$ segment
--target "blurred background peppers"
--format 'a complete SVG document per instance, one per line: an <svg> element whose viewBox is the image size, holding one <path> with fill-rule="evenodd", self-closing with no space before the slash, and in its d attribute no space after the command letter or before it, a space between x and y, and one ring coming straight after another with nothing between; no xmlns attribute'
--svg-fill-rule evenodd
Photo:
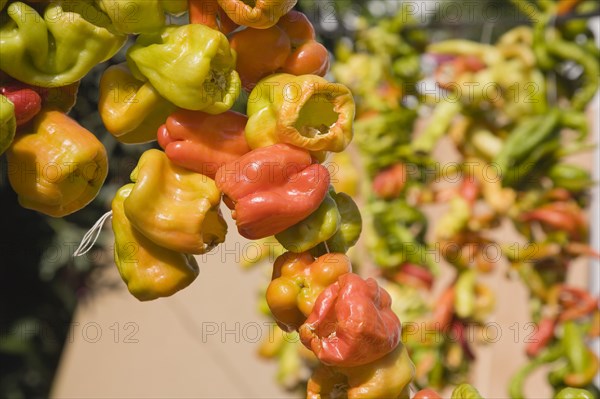
<svg viewBox="0 0 600 399"><path fill-rule="evenodd" d="M597 50L586 28L579 24L576 13L594 11L587 3L539 1L526 11L533 21L502 36L495 45L457 40L426 45L426 36L401 6L396 16L379 21L371 15L357 20L358 34L352 45L342 40L336 48L335 77L353 89L357 103L356 143L362 156L360 164L352 166L368 179L361 191L367 209L365 230L372 258L360 257L356 267L373 262L382 268L381 275L396 303L395 311L422 320L438 322L460 333L469 322L484 322L494 304L490 290L478 282L477 274L493 267L481 257L481 247L494 242L483 234L506 216L528 240L544 250L534 256L504 250L516 273L531 287L534 321L550 311L550 316L540 320L541 347L528 350L534 364L560 361L561 365L548 376L559 397L596 391L588 384L598 365L594 354L585 348L584 334L597 335L597 300L563 283L569 262L579 255L595 255L587 245L587 226L582 215L591 178L580 170L563 166L563 157L585 149L586 122L582 112L598 86ZM112 56L124 44L127 33L143 33L128 60L131 71L114 78L107 73L103 122L109 126L111 119L126 120L125 126L108 129L124 143L141 143L156 140L155 131L179 105L218 114L234 106L237 96L234 52L229 53L224 39L196 23L181 29L167 26L165 13L179 14L185 11L185 2L138 2L145 17L140 24L128 25L113 12L124 6L123 2L97 1L92 6L103 10L93 22L78 17L82 4L64 6L53 1L41 4L2 1L1 10L2 70L24 84L54 88L78 83L94 65ZM326 396L346 385L349 398L364 392L373 396L408 396L407 385L415 372L417 385L439 387L462 380L472 354L466 342L443 339L434 344L407 340L381 358L365 365L351 367L320 365L308 384L310 397ZM299 145L313 157L305 165L324 160L326 152L344 150L352 137L348 96L340 104L331 91L312 96L294 121L274 110L256 109L254 132L246 136L254 149L280 143ZM235 1L218 1L217 24L226 35L236 23L261 29L277 27L287 32L293 52L307 44L294 36L292 13L285 17L295 2L250 5ZM443 257L456 268L457 276L433 307L421 299L431 287L438 268L432 260L427 221L420 207L433 201L450 203L451 208L434 234L444 245ZM336 223L317 222L330 180L323 178L318 185L320 193L283 233L294 238L294 229L316 231L314 256L329 251L345 225L338 194L330 192L338 208ZM447 134L466 161L476 157L481 168L457 190L437 188L428 169L434 164L433 149ZM149 61L169 59L174 53L186 57L184 31L203 31L222 57L203 59L204 66L187 75L174 68L167 80L180 80L176 92L162 86L164 68ZM438 66L435 75L439 87L450 92L469 82L495 82L491 92L479 92L459 103L439 102L419 92L416 82L421 78L420 57L425 50ZM3 105L0 142L10 143L14 134L25 134L28 123L40 110L41 91L20 86L35 100L23 101L26 92ZM167 259L165 270L188 270L182 281L193 280L195 266L186 254L181 260ZM339 251L344 252L356 241L361 219L349 210L349 233ZM137 113L110 101L110 95L132 97L144 103ZM417 112L432 107L432 117L418 141L411 140L418 131ZM281 123L287 135L259 134L257 121ZM483 174L488 163L500 160L501 179L491 184ZM451 397L480 397L474 388L460 384ZM10 17L24 12L44 14L31 25ZM280 354L293 363L303 352L290 344ZM525 95L538 101L522 101L515 82L535 82L536 87L525 88ZM576 77L562 66L571 61L582 67L582 74ZM129 153L107 137L107 153ZM320 32L331 46L346 27L332 33ZM490 202L491 213L477 214L473 205ZM183 162L182 168L192 164L167 154L164 164ZM108 201L123 181L109 181ZM563 132L566 127L578 132L577 140L569 141ZM88 42L73 45L82 51L71 51L74 37L89 37ZM558 22L553 18L575 12L575 19ZM71 20L55 25L56 16L69 13ZM127 266L127 254L115 258L119 266ZM39 48L43 49L39 58L23 56ZM239 198L227 195L228 204L234 209ZM345 13L345 5L335 5L336 16ZM216 162L223 167L234 160L219 158ZM239 19L241 7L253 18ZM193 77L194 93L189 92L188 77ZM100 36L92 40L89 23ZM49 34L57 47L45 46ZM87 124L104 130L100 123L87 120ZM290 66L280 72L301 74ZM84 121L85 110L72 113ZM50 85L48 75L61 76ZM186 285L174 280L175 291ZM213 211L213 222L219 225L219 215ZM456 172L469 170L468 162ZM318 114L324 101L327 112ZM284 375L295 367L282 367ZM2 95L15 93L3 87ZM152 251L158 262L165 258ZM149 299L141 288L140 299ZM417 364L414 371L408 353ZM570 105L556 107L559 100ZM237 174L236 179L253 177ZM270 231L257 236L276 234Z"/></svg>

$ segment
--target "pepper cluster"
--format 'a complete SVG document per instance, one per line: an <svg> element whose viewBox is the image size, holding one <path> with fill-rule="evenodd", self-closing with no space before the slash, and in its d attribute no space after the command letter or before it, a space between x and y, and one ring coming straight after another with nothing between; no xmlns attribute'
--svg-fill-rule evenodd
<svg viewBox="0 0 600 399"><path fill-rule="evenodd" d="M598 301L584 289L566 284L568 267L578 256L599 256L588 244L588 227L584 212L588 190L593 184L588 172L566 157L586 150L587 120L584 111L598 87L598 50L584 21L576 16L598 8L592 3L540 1L525 10L532 20L503 34L494 45L459 39L441 41L425 46L423 60L426 76L403 77L395 73L394 51L381 52L382 43L412 43L412 50L395 56L402 60L411 60L420 43L411 36L410 18L400 10L397 17L360 30L355 47L339 49L340 64L333 64L336 77L358 93L378 90L382 95L375 100L366 97L358 102L356 138L372 186L364 191L371 205L366 209L373 226L365 226L372 259L392 285L386 286L401 306L397 310L404 322L416 321L442 334L430 340L422 340L423 334L409 334L405 328L406 343L416 366L416 384L441 388L444 384L462 381L475 354L463 335L466 328L481 325L493 309L495 293L479 277L492 271L498 263L509 263L508 276L520 276L531 293L532 317L536 325L536 335L526 350L532 361L512 381L509 388L512 397L523 397L524 378L541 365L552 363L549 381L557 394L591 395L598 391L591 381L598 369L597 357L585 343L597 336ZM457 274L432 307L419 294L433 286L436 269L431 267L431 256L437 251ZM441 140L452 140L460 161L436 166L434 149ZM448 212L436 221L432 241L427 240L427 221L422 210L440 203L447 203ZM526 242L522 245L506 243L494 237L495 228L507 220ZM416 98L419 112L429 116L422 127L414 115L410 124L394 124ZM435 81L438 92L420 91L415 83L425 77ZM566 65L581 68L576 75ZM371 79L356 79L362 72ZM377 46L369 40L377 35ZM497 257L488 252L498 248ZM513 2L521 8L524 2Z"/></svg>
<svg viewBox="0 0 600 399"><path fill-rule="evenodd" d="M121 186L111 203L115 264L130 293L142 302L172 295L192 283L200 271L194 255L206 253L225 240L227 226L220 210L221 199L230 209L240 235L256 240L274 236L287 251L276 260L266 300L279 325L286 331L297 330L303 343L321 363L308 384L308 397L329 397L343 391L350 397L407 397L414 367L402 342L400 321L391 309L391 296L372 279L364 279L354 272L345 252L358 241L362 225L359 209L350 196L332 188L328 170L321 164L331 152L341 153L352 141L355 101L348 87L323 79L329 68L329 53L316 39L314 28L305 15L292 9L296 1L255 2L231 1L98 1L65 3L61 2L3 2L2 49L2 92L11 107L3 107L2 142L8 149L8 162L36 173L11 174L11 183L24 206L58 218L82 209L96 196L107 175L107 154L95 137L65 115L73 103L78 81L95 65L113 56L132 34L135 42L127 48L126 62L108 67L100 80L99 113L107 130L120 142L131 145L157 141L161 149L145 150L130 176L131 183ZM188 12L188 24L167 24L167 15ZM260 44L272 53L257 58L252 47ZM134 4L136 17L130 20L119 13ZM45 167L57 164L57 176L51 176ZM46 100L52 93L60 99ZM93 8L95 18L87 17Z"/></svg>

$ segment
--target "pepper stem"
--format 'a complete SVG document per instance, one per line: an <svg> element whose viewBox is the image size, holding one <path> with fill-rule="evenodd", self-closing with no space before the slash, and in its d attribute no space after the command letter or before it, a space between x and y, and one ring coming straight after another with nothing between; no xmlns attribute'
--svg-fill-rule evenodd
<svg viewBox="0 0 600 399"><path fill-rule="evenodd" d="M190 24L202 24L217 30L219 29L217 21L218 4L216 0L188 0L189 18Z"/></svg>
<svg viewBox="0 0 600 399"><path fill-rule="evenodd" d="M90 251L99 237L102 230L103 225L108 219L112 217L112 211L108 211L102 216L99 219L90 229L84 236L80 244L73 254L73 257L81 256L85 254Z"/></svg>

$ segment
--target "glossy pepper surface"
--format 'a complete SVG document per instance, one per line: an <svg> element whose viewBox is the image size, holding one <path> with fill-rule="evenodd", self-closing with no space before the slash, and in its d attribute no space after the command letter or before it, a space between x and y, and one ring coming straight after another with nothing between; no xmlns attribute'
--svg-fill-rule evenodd
<svg viewBox="0 0 600 399"><path fill-rule="evenodd" d="M145 151L131 175L131 179L135 184L124 204L125 213L134 227L156 244L175 251L192 254L202 254L213 248L216 244L224 242L227 226L219 211L220 193L212 179L179 167L173 164L162 151L153 149Z"/></svg>
<svg viewBox="0 0 600 399"><path fill-rule="evenodd" d="M70 2L52 2L45 6L43 17L33 8L22 2L14 2L7 6L7 17L0 27L0 45L2 52L0 59L0 69L22 82L43 87L51 87L64 86L81 80L95 65L112 57L125 44L126 36L115 32L108 17L98 9L90 10L95 5L82 1L72 1Z"/></svg>
<svg viewBox="0 0 600 399"><path fill-rule="evenodd" d="M133 74L137 79L150 82L155 89L167 100L179 107L191 110L200 110L215 114L223 112L231 108L240 91L239 76L235 70L236 60L235 53L230 49L228 39L220 32L201 24L190 24L181 26L168 26L155 33L143 34L139 35L134 45L130 47L127 54L128 64Z"/></svg>
<svg viewBox="0 0 600 399"><path fill-rule="evenodd" d="M341 367L329 366L321 364L313 373L308 382L307 391L307 399L327 399L332 398L365 399L383 398L390 399L409 399L409 385L415 374L415 367L410 358L406 348L403 344L399 343L394 350L376 361L364 365L353 367Z"/></svg>
<svg viewBox="0 0 600 399"><path fill-rule="evenodd" d="M129 196L134 185L128 184L119 189L112 202L112 228L115 236L114 253L115 264L130 293L141 301L146 301L169 296L186 287L195 280L199 272L198 264L192 255L180 253L160 246L149 239L132 226L124 212L124 202Z"/></svg>
<svg viewBox="0 0 600 399"><path fill-rule="evenodd" d="M247 120L247 116L231 110L217 115L213 115L200 111L178 110L167 118L166 123L159 127L157 135L158 142L172 162L182 167L205 175L214 178L217 170L226 163L234 161L250 151L245 139L244 130Z"/></svg>
<svg viewBox="0 0 600 399"><path fill-rule="evenodd" d="M307 217L318 208L327 193L329 185L329 173L322 165L314 164L309 153L299 148L284 144L277 144L272 146L256 149L244 155L235 161L226 164L218 170L215 179L218 187L226 196L226 202L233 211L232 215L242 236L251 239L258 239L277 234Z"/></svg>
<svg viewBox="0 0 600 399"><path fill-rule="evenodd" d="M282 246L288 250L293 252L300 253L311 249L323 242L331 238L339 229L341 221L341 216L336 203L332 196L328 193L318 208L310 215L305 219L281 232L274 236Z"/></svg>
<svg viewBox="0 0 600 399"><path fill-rule="evenodd" d="M42 98L37 92L23 85L16 85L12 87L0 87L0 95L4 96L3 101L7 100L11 102L16 121L17 127L24 125L32 119L41 111L42 105Z"/></svg>
<svg viewBox="0 0 600 399"><path fill-rule="evenodd" d="M362 365L375 361L395 349L400 341L401 328L399 319L391 309L391 296L371 278L364 280L353 272L339 276L337 281L322 292L306 322L299 329L300 337L305 346L311 349L323 364L350 367Z"/></svg>
<svg viewBox="0 0 600 399"><path fill-rule="evenodd" d="M217 0L220 7L234 23L255 28L265 29L276 24L280 17L284 15L293 8L298 0L258 0L254 1L234 0Z"/></svg>
<svg viewBox="0 0 600 399"><path fill-rule="evenodd" d="M163 98L149 82L141 81L135 78L125 63L108 67L101 77L98 107L100 116L107 130L118 140L124 143L143 143L156 140L156 132L158 128L176 108L173 104Z"/></svg>
<svg viewBox="0 0 600 399"><path fill-rule="evenodd" d="M3 154L13 141L15 135L17 124L14 109L14 104L6 97L0 94L0 155Z"/></svg>
<svg viewBox="0 0 600 399"><path fill-rule="evenodd" d="M109 17L115 29L122 33L128 34L143 33L151 33L161 28L165 25L166 17L166 13L181 14L187 10L187 0L96 0L100 7Z"/></svg>
<svg viewBox="0 0 600 399"><path fill-rule="evenodd" d="M358 206L351 197L345 193L338 192L336 193L334 189L330 189L329 194L335 202L338 211L340 215L340 222L338 230L329 238L325 242L318 245L311 250L312 255L319 256L328 252L333 252L346 253L351 247L355 245L359 238L362 230L362 218Z"/></svg>
<svg viewBox="0 0 600 399"><path fill-rule="evenodd" d="M287 252L276 259L273 269L272 280L267 289L266 299L272 314L280 327L284 330L290 332L301 326L312 311L317 298L322 291L331 284L335 283L340 275L353 271L349 260L345 255L337 253L326 254L316 259L307 252L301 253Z"/></svg>
<svg viewBox="0 0 600 399"><path fill-rule="evenodd" d="M107 153L101 142L90 132L60 111L42 111L33 120L29 128L18 135L7 152L9 165L12 169L9 174L9 180L13 189L17 192L20 205L26 208L35 210L54 217L63 217L83 208L96 197L107 175L108 170Z"/></svg>
<svg viewBox="0 0 600 399"><path fill-rule="evenodd" d="M316 41L314 28L306 16L298 11L292 10L279 20L277 24L266 29L247 28L232 34L230 38L230 44L237 54L237 61L236 70L239 72L243 87L247 90L252 90L258 81L276 72L288 73L294 75L303 75L308 74L324 76L329 69L329 55L327 49L321 44ZM256 57L257 53L261 53L261 57Z"/></svg>
<svg viewBox="0 0 600 399"><path fill-rule="evenodd" d="M354 99L348 88L343 85L329 82L321 77L313 75L296 76L288 74L275 74L261 80L251 93L249 97L247 111L249 118L246 128L246 138L250 147L254 149L280 143L287 143L307 150L321 162L328 151L337 152L343 151L352 139L352 127L355 111Z"/></svg>

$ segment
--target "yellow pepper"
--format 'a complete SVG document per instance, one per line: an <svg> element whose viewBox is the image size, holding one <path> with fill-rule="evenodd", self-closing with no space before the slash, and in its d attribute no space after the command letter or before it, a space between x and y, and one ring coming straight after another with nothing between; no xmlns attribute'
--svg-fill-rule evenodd
<svg viewBox="0 0 600 399"><path fill-rule="evenodd" d="M140 35L133 46L128 51L127 56L128 64L134 76L140 80L149 81L162 96L177 106L188 110L201 110L208 113L215 114L224 112L231 108L239 93L241 85L239 77L235 70L236 54L230 47L226 36L220 32L201 24L190 24L181 26L168 26L155 33Z"/></svg>
<svg viewBox="0 0 600 399"><path fill-rule="evenodd" d="M114 257L119 273L126 284L130 293L141 301L146 301L169 296L186 287L193 282L199 273L198 263L192 255L176 252L157 245L146 237L133 227L125 214L124 203L135 185L129 184L122 187L117 193L112 202L112 228L115 236Z"/></svg>
<svg viewBox="0 0 600 399"><path fill-rule="evenodd" d="M84 1L50 2L45 9L43 17L33 8L22 2L14 2L7 6L7 18L2 20L0 28L0 45L2 52L0 59L0 69L20 81L32 85L44 87L55 87L69 85L82 79L95 65L112 57L125 43L127 36L115 33L109 18L98 9L89 9L94 5Z"/></svg>
<svg viewBox="0 0 600 399"><path fill-rule="evenodd" d="M125 143L143 143L157 140L157 130L166 120L171 113L175 111L176 107L160 95L149 82L144 82L136 79L128 68L126 63L110 66L102 76L100 83L100 91L98 107L101 118L107 130L119 141Z"/></svg>
<svg viewBox="0 0 600 399"><path fill-rule="evenodd" d="M16 130L17 124L14 110L15 110L14 104L6 97L0 94L0 155L2 155L10 145L14 138Z"/></svg>
<svg viewBox="0 0 600 399"><path fill-rule="evenodd" d="M151 33L163 27L166 19L165 13L179 14L187 11L187 0L97 0L100 7L110 18L114 26L119 32L128 34L135 33Z"/></svg>
<svg viewBox="0 0 600 399"><path fill-rule="evenodd" d="M320 161L324 160L328 151L337 152L343 151L353 138L352 125L355 112L354 99L349 89L343 85L329 82L320 76L312 75L295 76L288 74L274 74L260 81L249 96L247 111L249 118L246 128L246 139L252 149L269 146L278 143L287 143L307 150Z"/></svg>
<svg viewBox="0 0 600 399"><path fill-rule="evenodd" d="M107 153L101 142L91 133L61 111L42 111L33 120L30 129L19 134L7 152L9 168L9 182L18 195L18 202L25 208L32 209L54 217L62 217L81 209L95 198L103 184L108 172Z"/></svg>
<svg viewBox="0 0 600 399"><path fill-rule="evenodd" d="M213 248L216 244L224 242L227 226L219 210L221 195L214 181L206 176L178 167L170 161L164 152L152 148L142 155L136 167L131 174L131 179L135 184L124 204L125 213L133 226L148 238L158 245L176 251L191 254L202 254Z"/></svg>
<svg viewBox="0 0 600 399"><path fill-rule="evenodd" d="M307 391L307 399L325 399L337 397L342 397L350 399L365 399L376 398L409 399L409 384L415 375L415 367L409 356L405 346L400 342L396 349L385 356L371 363L354 367L334 367L321 364L314 372L308 382Z"/></svg>

